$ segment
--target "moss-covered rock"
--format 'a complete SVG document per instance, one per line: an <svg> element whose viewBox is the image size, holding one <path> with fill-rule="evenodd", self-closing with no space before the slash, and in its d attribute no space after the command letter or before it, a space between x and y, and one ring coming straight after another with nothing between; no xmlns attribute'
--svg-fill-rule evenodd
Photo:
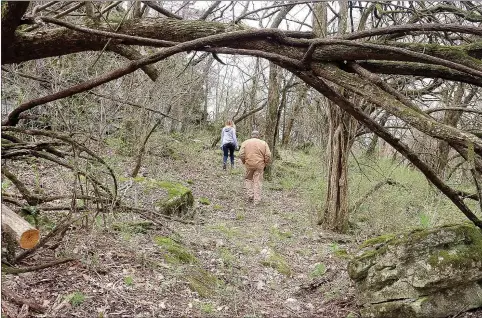
<svg viewBox="0 0 482 318"><path fill-rule="evenodd" d="M386 235L369 240L363 243L359 252L348 265L349 276L356 282L359 302L366 308L362 312L363 317L443 317L476 307L482 306L482 290L481 286L482 276L482 233L480 229L468 224L446 226L427 230L420 230L397 235Z"/></svg>
<svg viewBox="0 0 482 318"><path fill-rule="evenodd" d="M155 206L165 215L183 217L191 215L189 212L194 203L194 199L191 190L179 183L166 181L157 181L152 185L163 189L167 191L167 196L155 202Z"/></svg>

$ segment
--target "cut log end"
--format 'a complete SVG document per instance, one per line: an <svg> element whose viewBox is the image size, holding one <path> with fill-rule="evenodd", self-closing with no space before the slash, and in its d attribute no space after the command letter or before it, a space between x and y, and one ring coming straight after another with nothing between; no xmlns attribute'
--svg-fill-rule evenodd
<svg viewBox="0 0 482 318"><path fill-rule="evenodd" d="M22 234L20 238L19 243L20 247L24 249L30 249L34 247L38 244L40 238L40 234L39 230L35 229L30 229Z"/></svg>
<svg viewBox="0 0 482 318"><path fill-rule="evenodd" d="M2 230L6 232L21 248L26 249L30 249L34 247L38 244L40 236L39 230L35 228L20 216L5 205L3 203L1 206L2 221L1 219L2 226Z"/></svg>

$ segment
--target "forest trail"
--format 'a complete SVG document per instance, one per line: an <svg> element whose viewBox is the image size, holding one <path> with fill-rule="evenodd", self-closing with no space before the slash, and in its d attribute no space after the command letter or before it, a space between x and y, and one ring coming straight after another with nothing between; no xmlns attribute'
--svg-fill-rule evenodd
<svg viewBox="0 0 482 318"><path fill-rule="evenodd" d="M160 158L166 154L166 146L153 146L141 172L145 176L136 179L177 180L191 188L195 199L195 225L169 221L168 225L176 234L164 228L131 227L132 221L139 221L138 217L119 213L107 216L109 226L105 228L100 220L92 230L77 228L66 236L57 253L48 249L37 256L45 259L54 256L73 256L81 260L44 270L4 278L3 286L48 308L46 317L344 317L357 317L353 289L346 272L345 248L349 248L343 236L337 241L334 235L322 232L313 222L314 211L303 196L301 183L303 175L311 174L310 160L298 158L299 153L287 152L277 164L287 166L286 174L292 173L291 185L281 180L282 174L275 175L272 181L264 181L262 204L255 207L245 200L243 185L244 169L237 158L235 168L223 171L220 150L203 149L200 141L188 149L175 148L170 158ZM125 186L133 179L121 178L121 190L134 200L153 200L146 191L141 192ZM132 166L132 158L114 162L121 175L128 175L128 168ZM178 245L167 236L183 244Z"/></svg>

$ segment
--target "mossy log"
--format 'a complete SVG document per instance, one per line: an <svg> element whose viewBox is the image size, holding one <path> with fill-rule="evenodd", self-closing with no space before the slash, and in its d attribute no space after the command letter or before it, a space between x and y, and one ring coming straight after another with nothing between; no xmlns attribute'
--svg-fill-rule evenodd
<svg viewBox="0 0 482 318"><path fill-rule="evenodd" d="M167 191L167 197L161 199L156 202L155 206L160 209L160 212L166 215L170 216L185 217L189 215L190 208L194 205L194 198L190 189L186 187L179 183L164 181L160 181L155 184Z"/></svg>

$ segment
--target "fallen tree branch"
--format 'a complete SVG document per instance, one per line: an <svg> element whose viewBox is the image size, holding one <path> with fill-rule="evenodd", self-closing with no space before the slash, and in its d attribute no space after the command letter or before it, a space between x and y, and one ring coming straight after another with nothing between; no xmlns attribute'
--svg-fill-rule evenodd
<svg viewBox="0 0 482 318"><path fill-rule="evenodd" d="M160 13L165 16L169 17L170 18L181 20L183 19L182 17L165 9L154 3L150 1L141 1L145 4L154 10Z"/></svg>
<svg viewBox="0 0 482 318"><path fill-rule="evenodd" d="M88 90L129 74L146 65L152 64L178 53L224 42L228 40L233 41L238 41L250 39L273 37L279 37L284 35L278 30L268 30L246 31L237 31L225 34L221 34L213 35L178 44L174 46L165 49L158 53L153 54L141 59L133 61L120 68L79 84L52 94L28 101L20 105L12 111L2 125L9 126L14 126L18 124L20 114L37 106L77 94Z"/></svg>
<svg viewBox="0 0 482 318"><path fill-rule="evenodd" d="M12 173L5 167L2 167L1 172L1 173L13 183L27 202L29 205L34 206L38 204L39 202L39 197L36 195L31 194L30 192L22 182Z"/></svg>
<svg viewBox="0 0 482 318"><path fill-rule="evenodd" d="M130 60L136 60L140 59L144 57L143 55L134 49L128 46L122 45L109 45L107 49L120 55L125 57ZM144 72L147 76L148 75L151 80L155 82L158 79L159 75L159 71L152 65L146 65L141 68Z"/></svg>
<svg viewBox="0 0 482 318"><path fill-rule="evenodd" d="M65 219L61 222L44 237L43 237L35 247L29 250L24 251L15 257L14 263L17 263L29 256L42 247L54 237L58 234L61 233L70 227L70 225L83 218L87 216L89 212L83 213L83 215L73 219L72 220L70 212Z"/></svg>
<svg viewBox="0 0 482 318"><path fill-rule="evenodd" d="M473 109L464 107L440 107L442 108L438 108L430 109L425 111L426 114L430 114L435 112L444 111L457 111L464 112L475 113L481 115L482 115L482 110Z"/></svg>
<svg viewBox="0 0 482 318"><path fill-rule="evenodd" d="M21 306L26 304L29 308L38 313L43 313L47 310L46 309L37 303L29 299L27 299L2 286L2 291L1 295L7 300L17 304ZM4 272L6 268L2 266L2 272Z"/></svg>
<svg viewBox="0 0 482 318"><path fill-rule="evenodd" d="M383 180L374 185L367 193L357 200L349 210L350 215L355 214L358 209L370 196L376 192L385 185L398 185L403 187L403 185L397 182L392 179L388 178L388 179Z"/></svg>
<svg viewBox="0 0 482 318"><path fill-rule="evenodd" d="M3 231L8 232L8 233L22 249L30 249L34 247L38 244L40 236L39 230L35 228L29 223L16 213L7 206L3 204L1 206L2 212L1 210L2 219L1 223Z"/></svg>
<svg viewBox="0 0 482 318"><path fill-rule="evenodd" d="M458 24L409 24L389 26L390 27L376 28L372 29L358 32L351 33L347 35L341 37L341 38L349 40L359 39L374 36L416 31L426 32L430 31L453 32L478 35L481 36L482 32L481 28L476 26L470 26Z"/></svg>
<svg viewBox="0 0 482 318"><path fill-rule="evenodd" d="M2 266L2 272L8 274L17 274L35 271L55 266L69 262L71 262L77 260L76 258L65 258L48 263L29 267L20 268L16 268L8 266ZM2 296L3 294L3 289L2 291Z"/></svg>
<svg viewBox="0 0 482 318"><path fill-rule="evenodd" d="M333 280L336 274L337 273L329 268L328 268L322 277L314 279L313 281L307 284L303 284L299 286L299 290L297 293L298 295L303 293L304 292L311 292L315 290L322 285Z"/></svg>
<svg viewBox="0 0 482 318"><path fill-rule="evenodd" d="M13 2L8 2L2 3L1 31L1 35L2 45L1 50L3 55L8 48L14 41L16 28L20 25L21 19L27 10L30 3L29 1L17 2L11 1Z"/></svg>
<svg viewBox="0 0 482 318"><path fill-rule="evenodd" d="M103 165L108 170L109 174L112 177L114 190L112 192L105 186L101 182L97 182L109 196L115 201L117 193L118 184L117 183L117 179L113 170L105 161L94 152L85 146L74 140L70 136L52 131L45 130L31 129L23 129L23 128L7 126L8 127L2 127L2 131L8 131L20 133L35 136L43 136L61 140L72 145L73 147L78 149L83 152L85 152L90 156ZM29 150L33 155L47 159L69 168L69 169L74 170L72 166L67 163L62 162L46 153L33 150ZM88 174L83 173L87 178ZM95 179L91 175L91 180Z"/></svg>

